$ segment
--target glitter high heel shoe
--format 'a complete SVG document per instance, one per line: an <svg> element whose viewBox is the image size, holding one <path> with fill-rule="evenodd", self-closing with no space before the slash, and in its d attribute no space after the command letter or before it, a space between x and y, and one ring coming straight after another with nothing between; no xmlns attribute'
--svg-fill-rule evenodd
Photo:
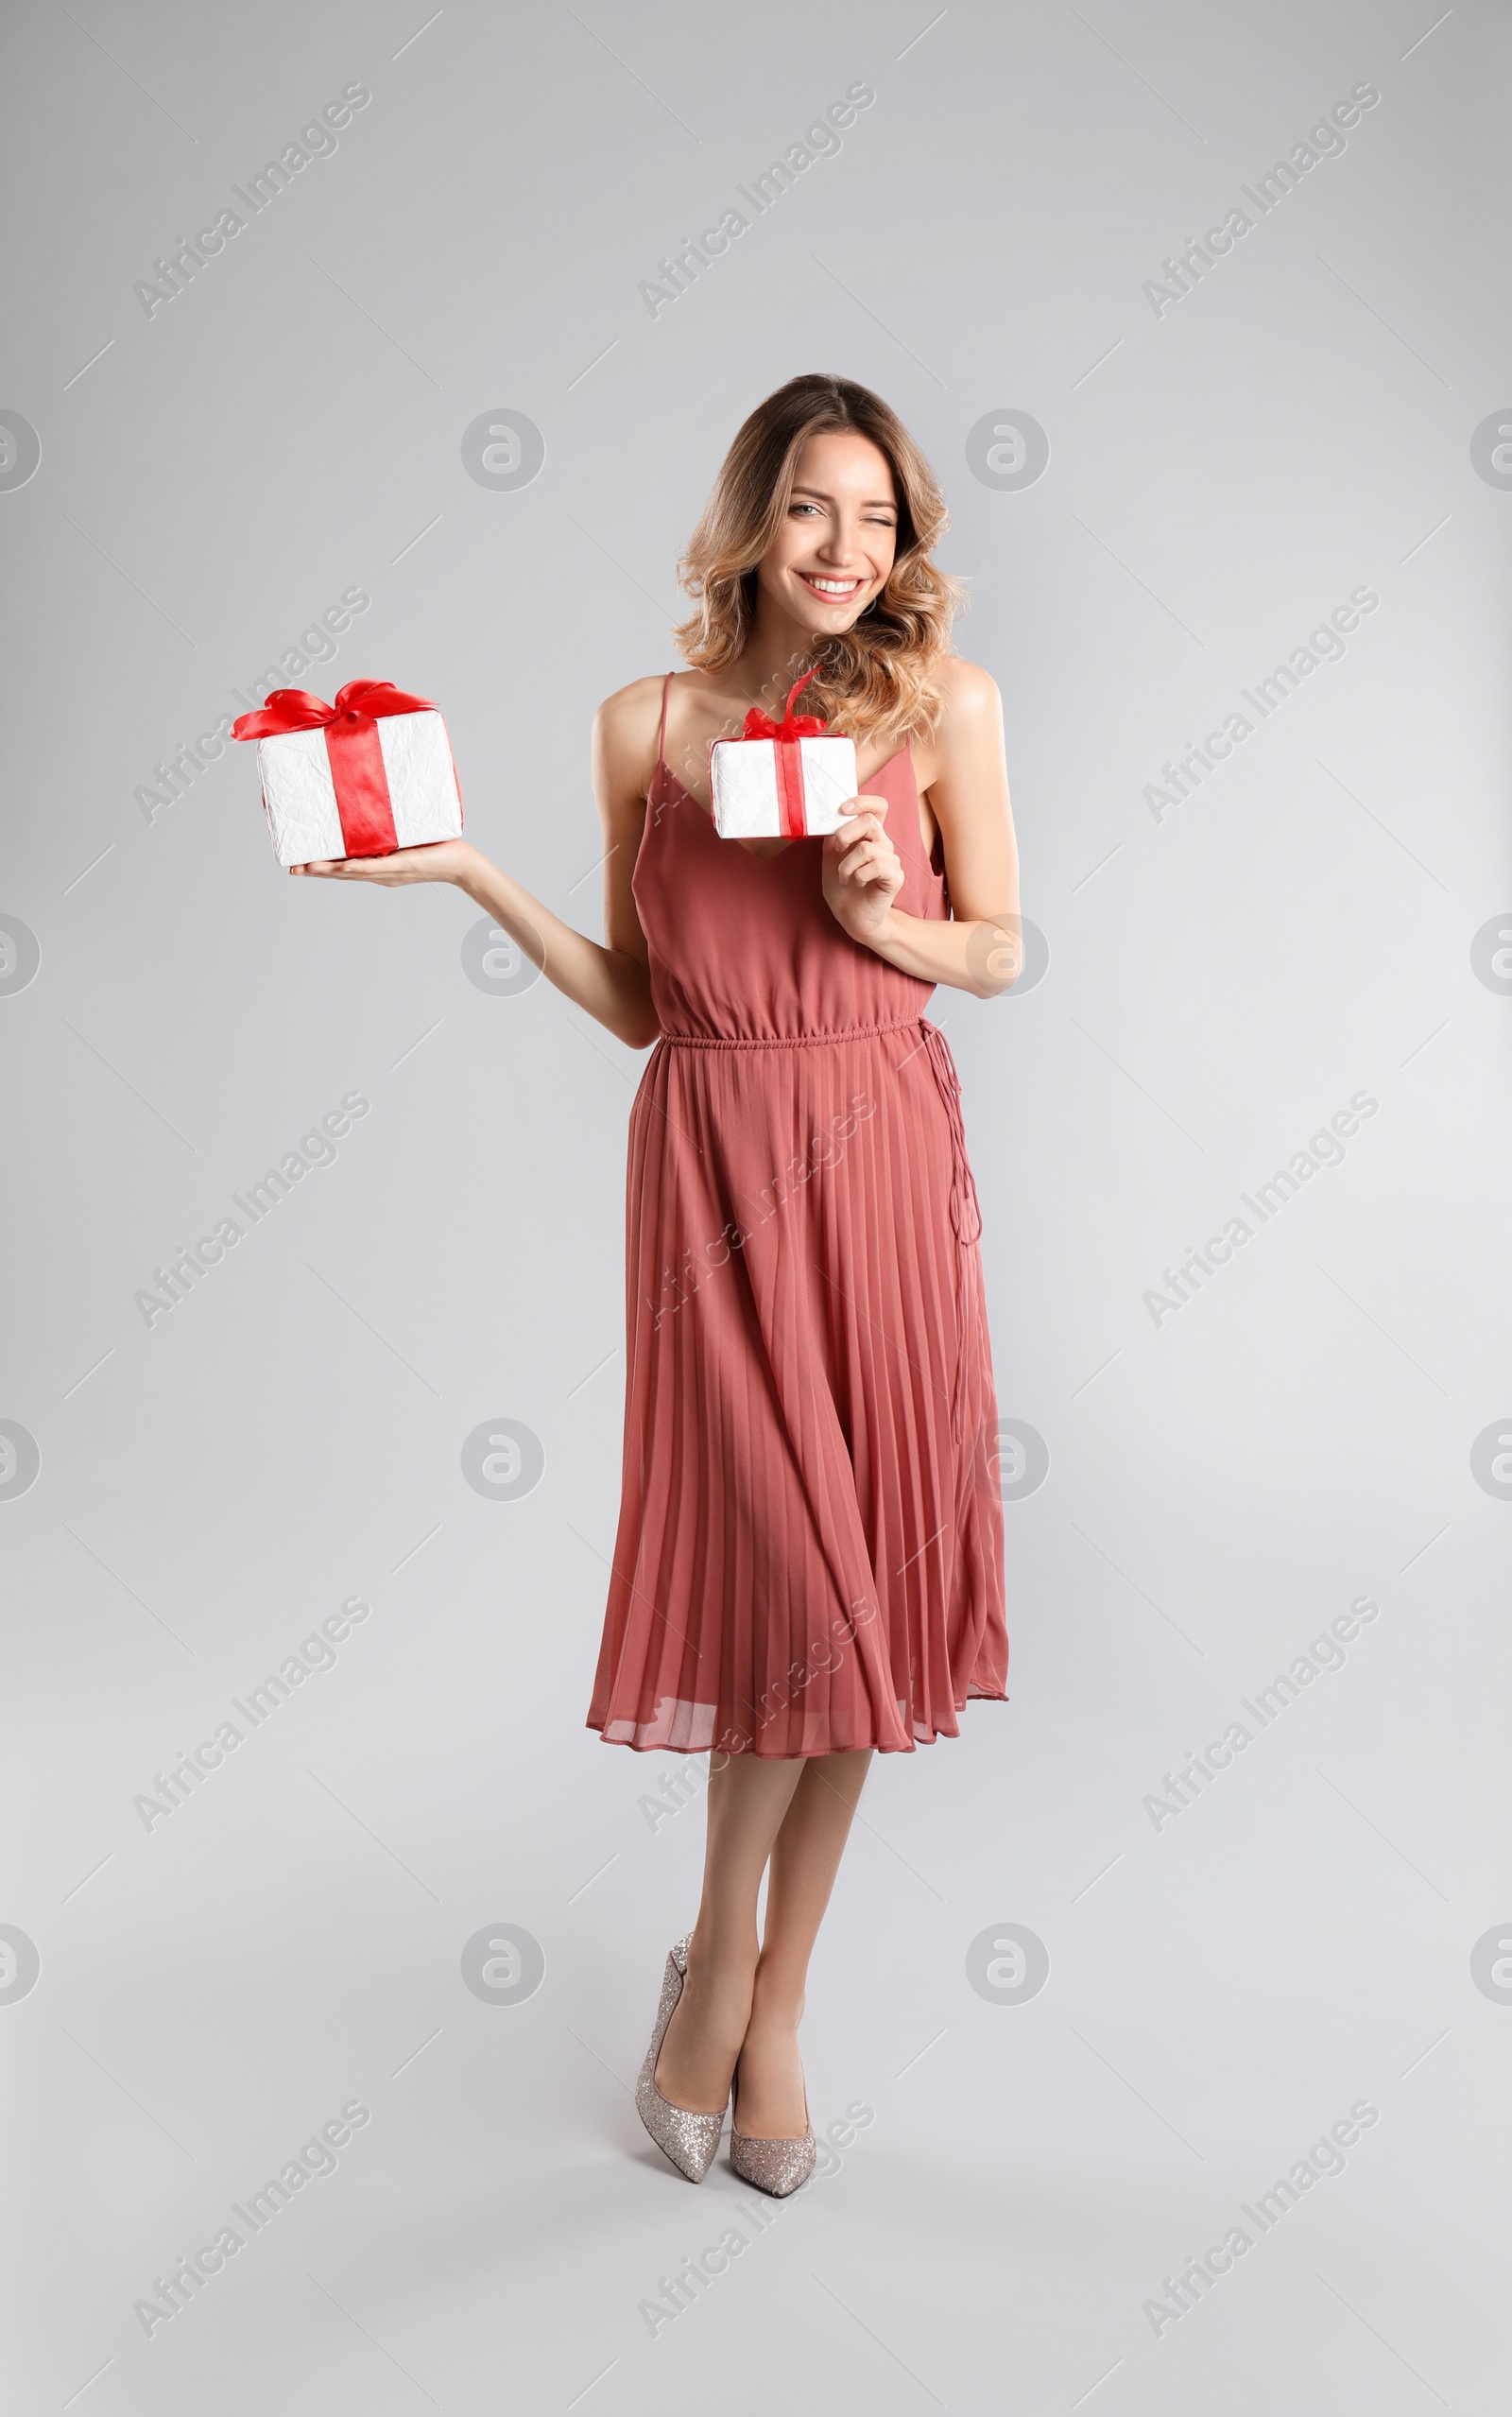
<svg viewBox="0 0 1512 2417"><path fill-rule="evenodd" d="M683 2176L692 2183L700 2183L717 2152L726 2109L712 2114L684 2109L665 2099L655 2081L657 2059L668 2024L680 1997L685 1974L691 1933L674 1944L668 1954L654 2029L635 2089L635 2105L650 2136Z"/></svg>
<svg viewBox="0 0 1512 2417"><path fill-rule="evenodd" d="M806 2133L795 2138L761 2138L743 2134L737 2130L739 2064L738 2059L732 2083L734 2096L730 2144L730 2163L737 2176L771 2196L784 2198L799 2188L812 2175L816 2160L816 2143L808 2114L805 2084L804 2101Z"/></svg>

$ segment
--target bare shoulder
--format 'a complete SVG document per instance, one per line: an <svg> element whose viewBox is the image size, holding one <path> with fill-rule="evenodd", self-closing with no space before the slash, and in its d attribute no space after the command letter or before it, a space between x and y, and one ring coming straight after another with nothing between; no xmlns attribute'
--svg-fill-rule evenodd
<svg viewBox="0 0 1512 2417"><path fill-rule="evenodd" d="M663 688L663 675L651 675L635 680L605 699L596 711L595 728L617 744L632 743L648 730L653 751L660 720Z"/></svg>
<svg viewBox="0 0 1512 2417"><path fill-rule="evenodd" d="M605 699L596 711L593 726L594 758L612 787L632 789L644 796L655 766L663 688L663 676L652 675L633 681Z"/></svg>
<svg viewBox="0 0 1512 2417"><path fill-rule="evenodd" d="M1000 775L1005 752L1001 696L995 681L982 666L952 655L934 666L934 676L943 708L934 731L916 745L916 761L921 787L928 789L931 802L948 810L950 797L969 799L980 793L984 779L992 782Z"/></svg>
<svg viewBox="0 0 1512 2417"><path fill-rule="evenodd" d="M953 729L967 736L993 728L1001 722L1002 699L996 682L984 667L961 658L953 656L945 658L936 667L935 676L945 708L940 727L941 736Z"/></svg>

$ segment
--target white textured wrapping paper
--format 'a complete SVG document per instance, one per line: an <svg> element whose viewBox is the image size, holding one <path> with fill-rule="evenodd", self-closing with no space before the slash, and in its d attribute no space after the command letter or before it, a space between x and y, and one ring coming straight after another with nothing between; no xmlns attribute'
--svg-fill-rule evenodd
<svg viewBox="0 0 1512 2417"><path fill-rule="evenodd" d="M776 743L770 740L715 741L711 753L711 779L714 823L719 836L731 838L783 835L776 759ZM817 837L833 833L847 817L845 810L856 794L855 747L850 737L810 736L798 741L802 762L807 833Z"/></svg>
<svg viewBox="0 0 1512 2417"><path fill-rule="evenodd" d="M276 860L282 867L347 856L343 836L323 726L259 740L257 763ZM421 845L459 836L463 809L442 714L430 710L376 717L375 726L384 761L398 847Z"/></svg>

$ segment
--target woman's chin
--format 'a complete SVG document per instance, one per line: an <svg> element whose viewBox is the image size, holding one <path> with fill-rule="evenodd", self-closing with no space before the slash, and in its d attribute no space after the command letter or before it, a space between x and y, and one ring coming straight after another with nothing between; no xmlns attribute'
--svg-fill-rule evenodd
<svg viewBox="0 0 1512 2417"><path fill-rule="evenodd" d="M808 592L802 592L794 600L790 609L793 617L805 630L819 638L834 637L848 632L861 616L866 605L848 599L833 605L827 605Z"/></svg>

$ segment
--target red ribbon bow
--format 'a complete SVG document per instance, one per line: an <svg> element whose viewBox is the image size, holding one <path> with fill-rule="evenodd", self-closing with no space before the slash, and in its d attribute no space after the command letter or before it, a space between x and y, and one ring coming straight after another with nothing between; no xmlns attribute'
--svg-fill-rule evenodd
<svg viewBox="0 0 1512 2417"><path fill-rule="evenodd" d="M799 739L822 734L828 725L821 717L793 713L795 699L816 672L816 665L798 681L788 694L781 724L755 705L747 711L741 739L774 741L780 817L782 834L790 838L807 836L805 797Z"/></svg>
<svg viewBox="0 0 1512 2417"><path fill-rule="evenodd" d="M272 738L305 730L323 728L347 857L372 856L395 852L399 846L376 718L436 709L431 700L399 690L390 682L358 679L343 686L330 706L311 693L289 688L271 691L261 710L241 716L232 724L232 736L241 742Z"/></svg>
<svg viewBox="0 0 1512 2417"><path fill-rule="evenodd" d="M239 717L232 725L232 737L244 741L258 740L301 730L330 725L343 718L351 723L414 711L436 709L431 700L403 692L387 682L357 680L343 685L331 706L311 693L290 688L271 690L262 709Z"/></svg>
<svg viewBox="0 0 1512 2417"><path fill-rule="evenodd" d="M749 709L742 732L743 740L761 739L790 743L802 737L820 735L828 726L823 718L810 715L797 716L793 713L794 700L818 669L816 665L797 682L788 694L782 722L777 723L757 705Z"/></svg>

